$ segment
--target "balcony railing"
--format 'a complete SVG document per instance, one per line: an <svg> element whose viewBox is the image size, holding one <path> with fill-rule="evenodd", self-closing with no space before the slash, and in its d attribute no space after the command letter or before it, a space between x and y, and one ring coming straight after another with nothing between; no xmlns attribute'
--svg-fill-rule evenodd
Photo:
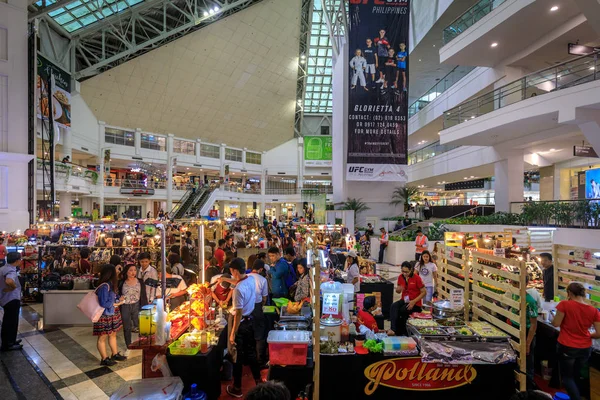
<svg viewBox="0 0 600 400"><path fill-rule="evenodd" d="M449 110L444 113L444 129L466 122L496 110L536 96L545 94L572 87L600 79L600 63L598 59L599 51L590 55L579 57L567 62L535 72L459 105Z"/></svg>
<svg viewBox="0 0 600 400"><path fill-rule="evenodd" d="M443 30L443 41L445 45L457 37L484 17L503 3L506 1L504 0L480 0L452 22L452 23Z"/></svg>
<svg viewBox="0 0 600 400"><path fill-rule="evenodd" d="M409 118L416 114L432 101L443 93L464 77L467 74L476 67L457 66L442 78L430 89L422 96L409 106L408 112Z"/></svg>
<svg viewBox="0 0 600 400"><path fill-rule="evenodd" d="M437 141L429 145L413 152L408 154L408 165L412 165L426 160L434 157L440 154L447 152L461 146L453 145L441 145L439 141Z"/></svg>
<svg viewBox="0 0 600 400"><path fill-rule="evenodd" d="M54 171L57 176L64 176L67 181L71 177L79 177L84 179L94 185L97 183L98 175L96 171L87 168L87 167L71 163L55 162L55 171ZM41 171L43 168L44 160L37 158L37 169Z"/></svg>

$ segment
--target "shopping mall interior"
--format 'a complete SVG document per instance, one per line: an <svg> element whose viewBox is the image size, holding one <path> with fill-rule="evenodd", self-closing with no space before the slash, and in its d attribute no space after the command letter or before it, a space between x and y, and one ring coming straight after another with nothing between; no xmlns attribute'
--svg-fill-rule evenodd
<svg viewBox="0 0 600 400"><path fill-rule="evenodd" d="M405 398L600 399L600 159L595 149L600 149L600 1L589 0L0 0L0 380L4 399L233 399ZM247 276L256 287L250 299L243 283Z"/></svg>

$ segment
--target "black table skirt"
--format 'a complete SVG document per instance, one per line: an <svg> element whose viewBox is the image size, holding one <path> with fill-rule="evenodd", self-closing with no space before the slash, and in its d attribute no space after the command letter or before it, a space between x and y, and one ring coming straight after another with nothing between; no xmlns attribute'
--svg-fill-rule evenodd
<svg viewBox="0 0 600 400"><path fill-rule="evenodd" d="M219 343L211 348L207 353L199 353L194 356L181 356L171 355L167 350L167 361L173 375L181 378L184 384L184 394L189 391L191 384L196 383L199 390L204 391L207 395L209 400L217 400L221 394L221 388L220 371L222 363L224 349L227 347L227 329L224 329L219 336Z"/></svg>
<svg viewBox="0 0 600 400"><path fill-rule="evenodd" d="M389 319L390 309L393 302L394 284L391 282L387 281L380 283L361 283L360 290L358 293L362 293L367 294L377 292L381 292L382 312L385 319Z"/></svg>
<svg viewBox="0 0 600 400"><path fill-rule="evenodd" d="M434 373L442 374L446 366L441 364L420 364L420 358L402 358L390 356L368 354L370 355L320 355L320 399L348 399L383 400L396 399L409 400L470 399L503 400L509 399L515 392L517 386L514 378L515 364L461 366L459 376L464 373L469 379L458 379L458 383L451 380L441 381L427 380L427 373L431 367L439 370L429 372L430 376ZM380 373L394 371L393 377L406 376L395 383L391 383L382 378L377 385L377 372L373 364L399 359L397 364L378 365ZM373 379L366 378L370 368ZM413 367L415 378L409 379ZM418 380L418 375L423 367L422 378ZM393 386L404 386L399 388Z"/></svg>

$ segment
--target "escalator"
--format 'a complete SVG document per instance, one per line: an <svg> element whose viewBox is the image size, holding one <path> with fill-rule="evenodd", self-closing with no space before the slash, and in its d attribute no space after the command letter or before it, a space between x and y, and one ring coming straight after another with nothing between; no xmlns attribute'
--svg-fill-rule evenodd
<svg viewBox="0 0 600 400"><path fill-rule="evenodd" d="M195 191L191 190L188 190L179 203L173 207L173 210L169 214L169 218L173 220L184 218L189 215L195 216L195 215L199 214L203 206L209 199L214 190L213 188L207 188L201 188Z"/></svg>

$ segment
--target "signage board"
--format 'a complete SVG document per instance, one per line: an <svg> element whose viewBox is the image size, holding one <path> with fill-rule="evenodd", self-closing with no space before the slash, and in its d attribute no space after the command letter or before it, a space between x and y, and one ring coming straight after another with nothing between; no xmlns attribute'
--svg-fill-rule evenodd
<svg viewBox="0 0 600 400"><path fill-rule="evenodd" d="M579 146L575 145L574 147L573 145L573 155L576 157L589 157L598 158L598 156L595 150L590 146Z"/></svg>
<svg viewBox="0 0 600 400"><path fill-rule="evenodd" d="M120 194L123 194L135 196L150 196L155 194L155 190L152 188L127 188L121 187L120 190Z"/></svg>
<svg viewBox="0 0 600 400"><path fill-rule="evenodd" d="M332 136L304 136L304 160L305 166L317 167L326 166L332 166Z"/></svg>

